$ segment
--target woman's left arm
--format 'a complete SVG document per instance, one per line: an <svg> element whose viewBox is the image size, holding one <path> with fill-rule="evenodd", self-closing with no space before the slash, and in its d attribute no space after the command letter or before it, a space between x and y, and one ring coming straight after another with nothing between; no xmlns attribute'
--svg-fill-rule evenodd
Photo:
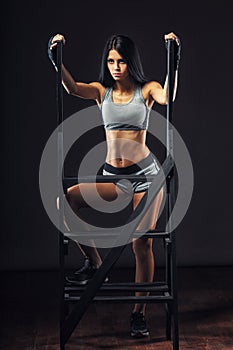
<svg viewBox="0 0 233 350"><path fill-rule="evenodd" d="M165 81L163 88L159 83L154 81L150 82L150 94L152 99L156 102L162 105L166 105L168 102L168 80L167 75ZM165 34L164 38L166 43L169 39L175 40L177 44L178 49L175 51L178 51L174 54L176 55L175 60L175 77L174 82L173 97L173 101L175 100L176 96L177 89L178 83L178 68L180 57L180 41L178 37L172 32L168 34Z"/></svg>
<svg viewBox="0 0 233 350"><path fill-rule="evenodd" d="M155 81L150 82L150 94L152 99L156 102L162 105L167 105L168 101L168 79L166 76L165 82L163 87L162 88L161 84ZM173 101L175 100L176 96L178 81L178 72L176 69L175 74L175 76L173 94Z"/></svg>

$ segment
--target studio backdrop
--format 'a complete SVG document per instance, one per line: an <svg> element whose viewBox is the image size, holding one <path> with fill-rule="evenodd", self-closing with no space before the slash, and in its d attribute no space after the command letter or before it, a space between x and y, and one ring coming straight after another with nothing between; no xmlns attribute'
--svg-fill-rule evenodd
<svg viewBox="0 0 233 350"><path fill-rule="evenodd" d="M176 230L177 238L177 260L179 266L216 265L229 265L233 264L232 247L232 188L230 175L232 171L232 108L230 103L232 98L232 85L230 77L232 73L231 41L232 25L232 5L228 3L221 7L211 1L190 3L185 5L171 1L156 3L152 1L143 2L128 1L112 4L104 0L99 2L78 1L62 2L49 1L45 4L38 1L24 3L13 1L4 4L4 17L1 22L2 32L2 102L1 165L2 192L1 270L10 270L53 269L58 267L58 233L48 216L41 201L39 185L39 170L41 158L45 145L57 126L56 103L56 73L47 55L47 44L50 37L58 32L66 37L66 44L63 49L63 59L65 65L77 81L89 82L98 80L102 52L105 42L111 34L118 33L130 36L138 46L146 76L150 79L164 83L166 72L166 49L164 45L164 34L173 31L181 38L182 47L177 98L174 104L173 123L186 145L192 161L194 176L194 185L192 199L186 214ZM64 119L68 118L79 111L94 105L94 101L84 100L67 94L64 89ZM66 169L71 175L80 159L86 152L84 140L72 149L67 160ZM118 261L118 266L129 267L134 263L130 245ZM75 244L71 244L68 262L69 266L77 266L81 258ZM149 136L147 141L162 162L164 150L160 143ZM154 247L157 265L163 264L158 243ZM153 110L164 117L166 112L166 106L154 105ZM103 131L100 127L99 133L93 136L92 142L98 143L103 138Z"/></svg>

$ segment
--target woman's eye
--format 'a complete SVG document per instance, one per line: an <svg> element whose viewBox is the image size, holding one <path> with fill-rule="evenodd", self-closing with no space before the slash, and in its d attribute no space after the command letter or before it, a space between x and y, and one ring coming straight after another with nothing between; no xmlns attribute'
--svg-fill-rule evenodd
<svg viewBox="0 0 233 350"><path fill-rule="evenodd" d="M125 60L121 59L117 62L121 64L126 64ZM114 62L114 60L112 59L108 59L107 62L111 64L115 63Z"/></svg>

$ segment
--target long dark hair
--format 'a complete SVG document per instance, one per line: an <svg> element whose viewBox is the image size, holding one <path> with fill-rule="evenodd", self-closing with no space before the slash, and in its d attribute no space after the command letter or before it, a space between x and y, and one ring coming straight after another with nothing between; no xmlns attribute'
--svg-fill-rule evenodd
<svg viewBox="0 0 233 350"><path fill-rule="evenodd" d="M116 50L122 57L126 61L130 77L134 82L136 84L144 84L149 80L145 76L143 70L139 53L137 48L133 41L128 37L124 35L118 35L114 34L107 41L104 48L103 52L100 72L99 76L99 80L104 86L109 87L113 86L115 82L110 73L107 66L107 60L109 51L112 49Z"/></svg>

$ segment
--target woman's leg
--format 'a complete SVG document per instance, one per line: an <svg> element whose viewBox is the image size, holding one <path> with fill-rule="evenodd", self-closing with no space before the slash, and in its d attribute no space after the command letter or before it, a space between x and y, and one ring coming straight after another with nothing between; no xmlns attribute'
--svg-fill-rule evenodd
<svg viewBox="0 0 233 350"><path fill-rule="evenodd" d="M153 281L154 273L154 257L153 253L152 248L153 241L152 238L139 238L133 242L133 250L135 255L136 263L135 282L139 283L142 282L151 282ZM146 304L140 304L139 303L134 305L133 313L134 312L141 312L145 315L145 310ZM148 292L136 292L136 296L143 296L148 295Z"/></svg>
<svg viewBox="0 0 233 350"><path fill-rule="evenodd" d="M153 242L153 238L145 238L143 237L133 241L133 251L135 255L136 263L135 282L152 282L154 277L154 265ZM159 212L163 197L163 189L161 189L154 201L153 205L151 205L143 219L138 226L138 230L144 230L155 229L156 224ZM140 312L145 313L146 304L135 304L133 312ZM136 208L144 194L145 193L136 193L134 196L134 208ZM136 292L136 296L144 296L150 294L147 292Z"/></svg>
<svg viewBox="0 0 233 350"><path fill-rule="evenodd" d="M116 190L115 184L111 183L88 183L82 184L75 185L69 188L68 188L66 197L69 204L72 209L76 215L80 216L79 211L81 208L91 206L86 202L93 203L98 209L98 202L100 196L102 200L111 202L116 199L118 195L122 196L125 194L120 190ZM91 246L92 242L90 240L90 246L81 244L77 241L76 241L83 255L90 260L92 265L98 268L102 262L101 258L95 246ZM82 194L85 194L85 198L87 202L84 199ZM82 223L85 229L85 222ZM67 221L67 225L69 228L69 224ZM72 228L70 227L70 228L72 232Z"/></svg>

